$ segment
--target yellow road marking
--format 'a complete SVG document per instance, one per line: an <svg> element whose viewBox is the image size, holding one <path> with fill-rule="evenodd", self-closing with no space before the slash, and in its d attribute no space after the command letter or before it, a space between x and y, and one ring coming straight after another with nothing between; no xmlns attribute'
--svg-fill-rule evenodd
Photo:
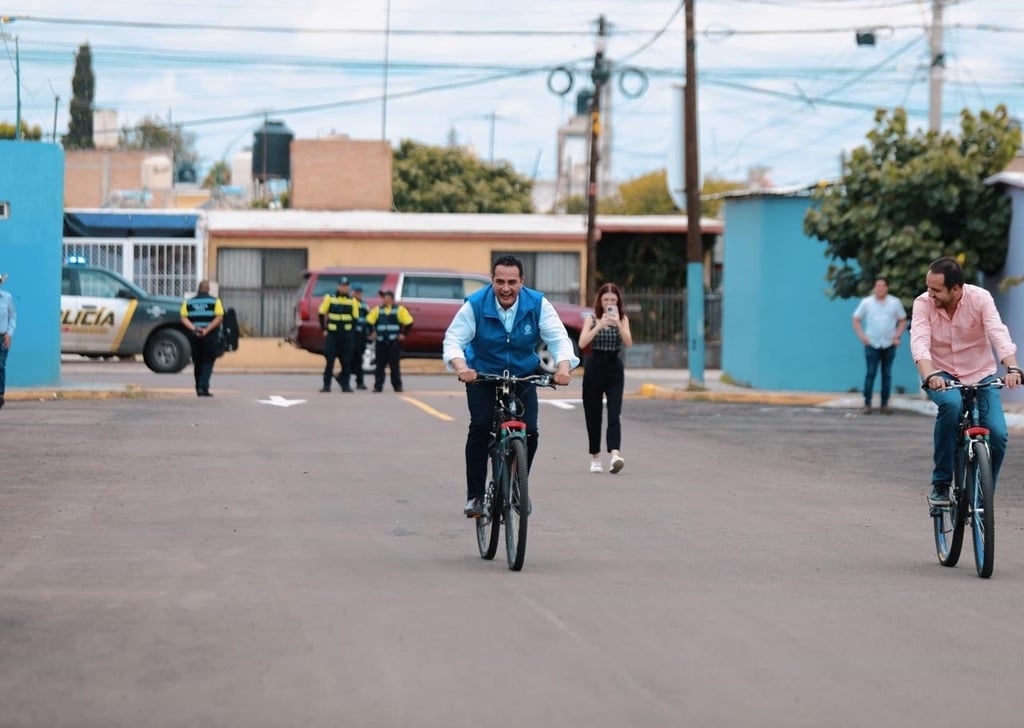
<svg viewBox="0 0 1024 728"><path fill-rule="evenodd" d="M454 418L441 412L418 400L404 395L401 399L415 406L428 414L433 416L443 421L452 421Z"/></svg>

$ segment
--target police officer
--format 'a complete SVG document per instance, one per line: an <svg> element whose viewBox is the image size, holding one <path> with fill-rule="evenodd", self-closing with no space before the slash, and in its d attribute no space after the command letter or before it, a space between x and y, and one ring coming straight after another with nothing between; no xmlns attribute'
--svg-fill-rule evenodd
<svg viewBox="0 0 1024 728"><path fill-rule="evenodd" d="M370 309L363 300L363 284L356 282L351 287L353 296L358 303L358 313L353 330L353 348L351 360L351 365L355 378L356 390L367 390L364 380L363 355L366 347L368 335L367 315Z"/></svg>
<svg viewBox="0 0 1024 728"><path fill-rule="evenodd" d="M335 359L341 359L341 372L336 378L342 392L353 392L350 385L354 327L358 312L358 301L349 295L350 280L343 275L338 281L336 295L325 295L318 311L321 330L326 332L324 355L326 359L321 392L329 392Z"/></svg>
<svg viewBox="0 0 1024 728"><path fill-rule="evenodd" d="M382 299L381 304L373 308L367 316L367 323L370 328L370 338L375 341L376 362L374 392L382 392L385 376L385 366L390 366L391 380L394 391L403 392L400 368L401 344L415 320L405 307L394 303L394 291L382 289L379 293Z"/></svg>
<svg viewBox="0 0 1024 728"><path fill-rule="evenodd" d="M219 329L224 315L224 310L221 300L210 293L210 281L203 280L198 285L197 294L183 303L181 309L181 317L182 325L191 332L191 353L197 397L213 397L209 389L214 363L219 353L218 340L222 333Z"/></svg>

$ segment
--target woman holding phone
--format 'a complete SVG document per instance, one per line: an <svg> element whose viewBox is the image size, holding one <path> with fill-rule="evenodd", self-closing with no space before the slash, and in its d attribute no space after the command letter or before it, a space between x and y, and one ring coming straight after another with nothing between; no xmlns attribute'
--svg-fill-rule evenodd
<svg viewBox="0 0 1024 728"><path fill-rule="evenodd" d="M621 349L632 345L632 337L621 290L614 283L605 283L598 289L594 303L594 312L585 325L579 339L580 350L590 349L585 355L582 394L591 458L590 473L604 472L601 457L602 413L602 400L606 398L608 414L606 444L610 456L609 471L614 474L622 470L624 463L621 453L621 428L620 419L624 387L624 370Z"/></svg>

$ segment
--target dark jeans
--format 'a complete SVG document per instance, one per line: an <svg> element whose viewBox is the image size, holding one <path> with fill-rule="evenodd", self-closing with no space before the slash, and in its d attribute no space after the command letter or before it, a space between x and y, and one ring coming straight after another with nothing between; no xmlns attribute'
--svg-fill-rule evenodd
<svg viewBox="0 0 1024 728"><path fill-rule="evenodd" d="M382 390L385 379L385 367L390 367L390 380L394 390L399 392L403 389L400 366L401 354L401 344L398 340L388 341L378 340L375 345L375 377L374 386L375 390Z"/></svg>
<svg viewBox="0 0 1024 728"><path fill-rule="evenodd" d="M0 341L0 398L5 394L6 372L6 362L9 350L3 346L2 341Z"/></svg>
<svg viewBox="0 0 1024 728"><path fill-rule="evenodd" d="M194 372L195 387L197 393L209 391L211 378L217 354L218 343L216 334L212 333L203 337L193 336L191 340L191 356Z"/></svg>
<svg viewBox="0 0 1024 728"><path fill-rule="evenodd" d="M353 336L350 332L346 333L336 332L328 332L325 342L324 354L326 361L323 376L323 385L325 389L330 389L335 360L341 360L341 371L337 379L343 390L351 389L351 379Z"/></svg>
<svg viewBox="0 0 1024 728"><path fill-rule="evenodd" d="M495 402L496 382L466 384L468 406L470 414L470 422L465 450L467 491L467 498L483 498L485 494L485 486L489 468L489 445ZM522 420L527 426L527 442L528 468L532 466L539 439L538 424L538 399L536 389L533 385L519 384L518 393L524 409Z"/></svg>
<svg viewBox="0 0 1024 728"><path fill-rule="evenodd" d="M956 434L962 405L961 391L956 389L930 390L926 393L938 407L933 437L934 455L933 484L950 484L952 481ZM983 389L978 392L977 399L980 423L989 430L993 484L995 486L1004 457L1008 440L1007 425L998 389ZM995 377L987 377L981 381L989 381Z"/></svg>
<svg viewBox="0 0 1024 728"><path fill-rule="evenodd" d="M624 366L618 352L606 352L596 351L586 356L582 390L582 396L590 453L595 454L600 453L603 407L603 399L607 399L608 422L606 436L607 451L618 450L621 446L621 429L620 418L622 407L624 384Z"/></svg>
<svg viewBox="0 0 1024 728"><path fill-rule="evenodd" d="M880 349L865 345L865 355L867 368L863 392L866 406L870 407L872 399L874 382L879 366L881 367L881 406L888 405L891 392L891 374L897 348L895 345Z"/></svg>

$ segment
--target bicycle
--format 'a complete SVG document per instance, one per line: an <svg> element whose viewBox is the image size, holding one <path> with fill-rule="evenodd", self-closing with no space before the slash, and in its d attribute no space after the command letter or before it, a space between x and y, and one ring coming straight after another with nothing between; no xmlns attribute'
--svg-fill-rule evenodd
<svg viewBox="0 0 1024 728"><path fill-rule="evenodd" d="M966 524L971 525L977 574L982 578L989 578L993 572L995 539L994 516L994 488L989 441L989 430L980 425L977 397L979 390L990 388L1000 389L1006 384L1000 379L973 385L967 385L955 380L949 383L950 388L960 389L962 393L962 406L959 419L949 506L930 505L930 514L933 518L936 551L940 564L949 567L955 566L959 560Z"/></svg>
<svg viewBox="0 0 1024 728"><path fill-rule="evenodd" d="M523 413L523 405L518 395L518 385L525 384L541 387L555 388L550 374L515 377L506 370L502 375L478 374L474 382L496 382L494 414L489 448L492 477L486 488L482 516L475 519L477 542L481 557L486 560L493 559L497 551L500 527L504 522L507 561L509 569L516 571L522 570L525 558L528 522L531 508L529 499L527 441L526 424L519 419Z"/></svg>

